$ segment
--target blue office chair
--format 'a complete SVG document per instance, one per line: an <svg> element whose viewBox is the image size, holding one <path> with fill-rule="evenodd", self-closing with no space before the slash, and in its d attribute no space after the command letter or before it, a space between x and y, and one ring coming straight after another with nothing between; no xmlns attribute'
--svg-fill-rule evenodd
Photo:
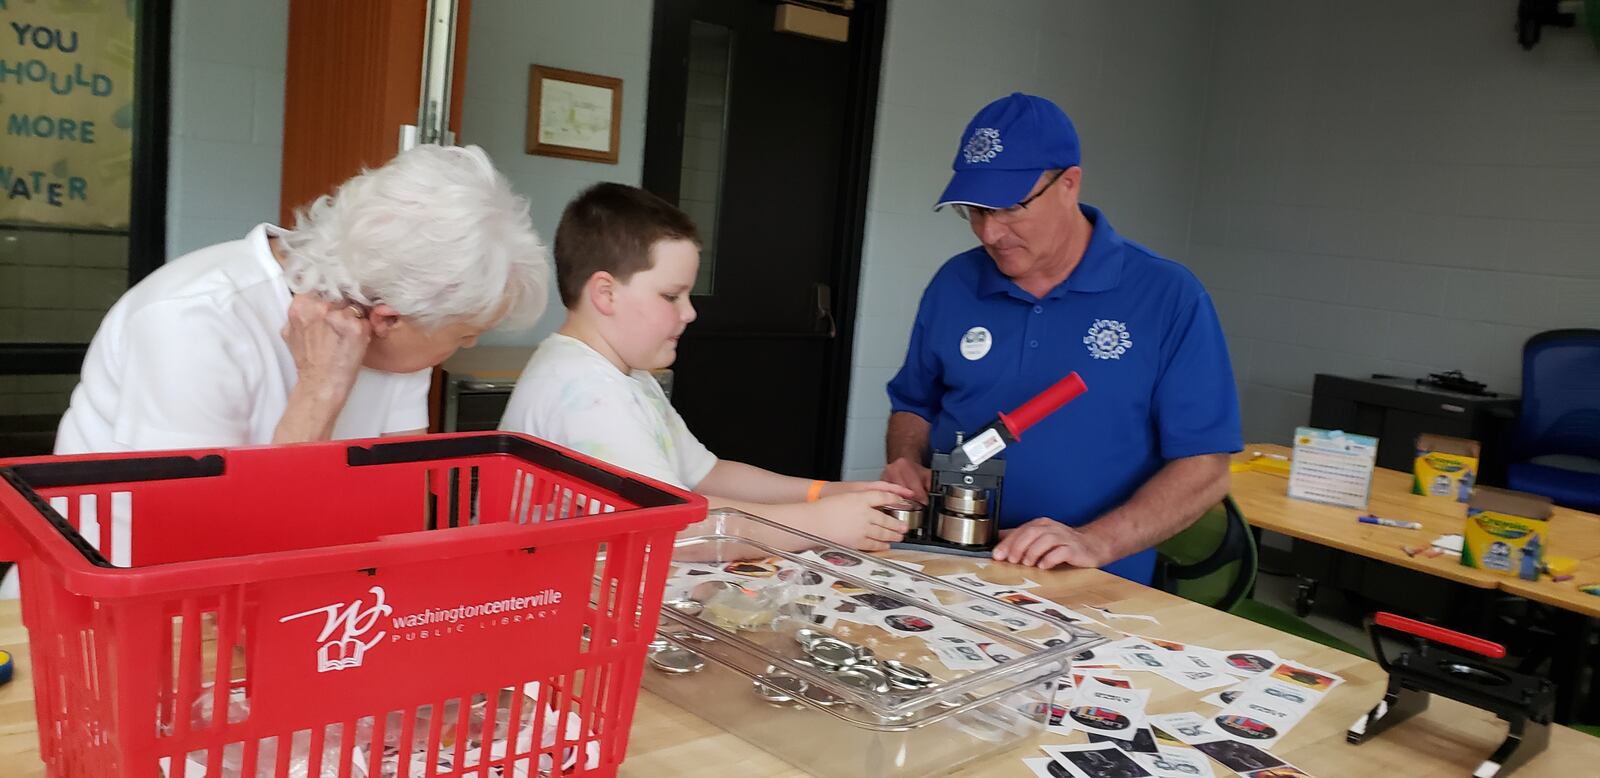
<svg viewBox="0 0 1600 778"><path fill-rule="evenodd" d="M1600 512L1600 329L1565 329L1544 332L1531 337L1524 347L1522 404L1507 477L1510 488L1550 496L1557 504L1592 512Z"/></svg>

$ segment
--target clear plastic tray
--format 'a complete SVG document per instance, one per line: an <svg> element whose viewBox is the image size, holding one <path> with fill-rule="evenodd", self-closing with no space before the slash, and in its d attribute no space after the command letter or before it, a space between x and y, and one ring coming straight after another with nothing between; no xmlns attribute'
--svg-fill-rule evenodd
<svg viewBox="0 0 1600 778"><path fill-rule="evenodd" d="M919 776L951 771L984 755L1013 747L1043 731L1054 701L1056 679L1068 673L1071 656L1108 640L1088 627L1071 625L883 559L855 552L745 513L712 510L699 535L677 541L655 650L644 674L645 688L813 774L833 776ZM873 660L856 662L858 672L828 666L841 658L836 651L814 655L800 638L829 637L871 652ZM869 669L888 670L888 659L926 671L934 683L920 688L879 683Z"/></svg>

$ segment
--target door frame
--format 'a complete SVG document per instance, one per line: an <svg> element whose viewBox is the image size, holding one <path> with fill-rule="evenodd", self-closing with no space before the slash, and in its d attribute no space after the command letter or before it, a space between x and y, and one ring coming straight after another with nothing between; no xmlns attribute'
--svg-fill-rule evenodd
<svg viewBox="0 0 1600 778"><path fill-rule="evenodd" d="M850 77L845 87L846 118L835 220L837 226L829 283L834 292L833 307L836 335L831 342L821 404L817 472L839 476L843 463L859 288L888 0L856 0L850 15L850 43ZM688 39L672 32L687 29L692 13L692 0L656 0L653 13L642 181L642 187L676 205L680 188L687 79Z"/></svg>

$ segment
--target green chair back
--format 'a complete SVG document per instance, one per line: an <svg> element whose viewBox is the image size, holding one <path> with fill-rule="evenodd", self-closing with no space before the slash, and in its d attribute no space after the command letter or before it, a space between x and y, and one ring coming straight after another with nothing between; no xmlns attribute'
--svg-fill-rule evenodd
<svg viewBox="0 0 1600 778"><path fill-rule="evenodd" d="M1227 611L1246 597L1254 583L1258 564L1258 554L1254 537L1232 497L1225 497L1218 505L1208 511L1187 529L1157 546L1158 560L1156 575L1157 587L1189 600Z"/></svg>

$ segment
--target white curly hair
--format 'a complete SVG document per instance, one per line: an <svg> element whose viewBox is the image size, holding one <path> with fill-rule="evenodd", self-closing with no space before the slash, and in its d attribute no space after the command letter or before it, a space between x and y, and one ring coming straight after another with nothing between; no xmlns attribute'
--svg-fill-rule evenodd
<svg viewBox="0 0 1600 778"><path fill-rule="evenodd" d="M384 303L428 330L459 321L488 325L528 326L538 319L546 307L551 270L547 249L533 228L526 199L516 194L480 147L422 145L402 152L379 168L366 170L340 185L337 190L296 211L296 228L281 239L287 255L286 276L295 293L318 293L331 300L351 300L368 306Z"/></svg>

